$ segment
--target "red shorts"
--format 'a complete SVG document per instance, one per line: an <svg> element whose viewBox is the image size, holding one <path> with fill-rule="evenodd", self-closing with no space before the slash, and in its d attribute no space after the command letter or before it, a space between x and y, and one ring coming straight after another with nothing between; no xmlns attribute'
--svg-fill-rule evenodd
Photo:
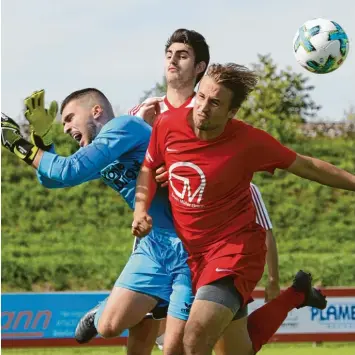
<svg viewBox="0 0 355 355"><path fill-rule="evenodd" d="M234 283L237 290L243 298L243 305L252 301L251 294L262 276L264 271L266 251L265 238L265 230L259 226L253 223L253 228L244 231L237 235L229 237L210 246L206 252L194 255L190 255L188 262L192 276L193 291L194 295L200 287L227 276L234 276Z"/></svg>

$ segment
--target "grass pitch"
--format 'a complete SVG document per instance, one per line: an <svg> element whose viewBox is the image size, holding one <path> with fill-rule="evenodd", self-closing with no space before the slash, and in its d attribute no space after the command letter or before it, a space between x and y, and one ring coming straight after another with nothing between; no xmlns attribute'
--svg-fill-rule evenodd
<svg viewBox="0 0 355 355"><path fill-rule="evenodd" d="M315 345L311 343L283 344L273 344L267 345L257 354L264 355L344 355L355 355L355 342L353 343L325 343ZM74 355L78 354L87 355L112 355L110 354L122 355L126 354L125 347L78 347L74 348L56 348L8 349L2 349L2 354L9 355ZM155 349L152 354L155 355L162 355L162 353L159 349Z"/></svg>

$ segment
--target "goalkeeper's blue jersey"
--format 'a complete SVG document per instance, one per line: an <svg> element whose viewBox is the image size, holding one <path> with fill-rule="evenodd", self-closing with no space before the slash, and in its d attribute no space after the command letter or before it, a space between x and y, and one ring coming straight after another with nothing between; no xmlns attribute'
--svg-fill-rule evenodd
<svg viewBox="0 0 355 355"><path fill-rule="evenodd" d="M149 141L152 129L143 119L132 116L121 116L111 120L105 124L98 135L90 144L68 157L63 157L51 152L44 152L39 166L37 175L41 183L48 188L56 188L74 186L90 180L101 178L105 183L121 194L130 207L134 209L136 181ZM168 188L158 188L149 212L152 217L156 227L167 229L173 229L172 215L168 198Z"/></svg>

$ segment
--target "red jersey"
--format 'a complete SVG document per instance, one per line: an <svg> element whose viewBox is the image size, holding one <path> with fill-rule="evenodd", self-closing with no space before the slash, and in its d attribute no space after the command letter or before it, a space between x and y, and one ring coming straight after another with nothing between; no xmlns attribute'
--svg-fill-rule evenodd
<svg viewBox="0 0 355 355"><path fill-rule="evenodd" d="M169 198L171 203L176 230L190 254L207 251L209 247L222 240L241 233L257 220L250 190L250 184L254 173L258 171L267 171L273 173L276 168L288 168L296 158L296 153L287 148L265 132L238 120L232 120L227 124L223 134L215 139L206 141L197 138L189 124L187 119L192 110L187 108L178 112L168 112L161 115L155 123L144 163L148 168L155 169L165 162L169 177Z"/></svg>

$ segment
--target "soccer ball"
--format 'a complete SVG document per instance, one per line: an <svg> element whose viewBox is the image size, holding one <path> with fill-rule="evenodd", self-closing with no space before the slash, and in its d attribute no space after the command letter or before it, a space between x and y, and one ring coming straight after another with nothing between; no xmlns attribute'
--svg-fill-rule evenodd
<svg viewBox="0 0 355 355"><path fill-rule="evenodd" d="M349 50L349 43L347 35L338 23L326 19L318 18L306 22L300 27L295 36L293 43L293 48L296 59L299 64L306 69L311 72L319 74L323 74L331 72L339 68L346 58Z"/></svg>

